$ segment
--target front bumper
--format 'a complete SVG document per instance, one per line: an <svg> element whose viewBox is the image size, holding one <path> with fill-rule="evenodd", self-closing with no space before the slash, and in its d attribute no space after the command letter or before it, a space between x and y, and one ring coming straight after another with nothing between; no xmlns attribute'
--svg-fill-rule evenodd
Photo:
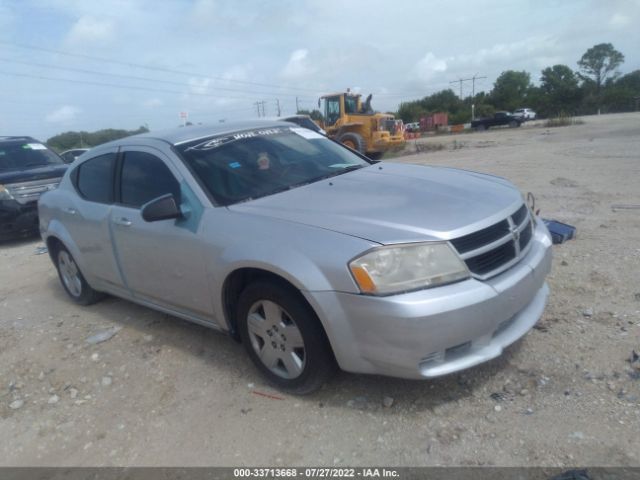
<svg viewBox="0 0 640 480"><path fill-rule="evenodd" d="M485 281L471 279L450 285L387 297L378 297L335 292L305 292L306 297L319 315L329 338L339 365L343 370L360 373L369 373L416 379L436 377L468 368L499 356L505 348L526 334L540 318L545 307L549 291L545 278L551 267L551 241L545 227L539 221L529 251L520 262L500 275Z"/></svg>
<svg viewBox="0 0 640 480"><path fill-rule="evenodd" d="M31 202L25 204L21 204L14 200L0 200L0 238L9 238L19 236L25 234L31 234L38 231L38 218L37 201Z"/></svg>

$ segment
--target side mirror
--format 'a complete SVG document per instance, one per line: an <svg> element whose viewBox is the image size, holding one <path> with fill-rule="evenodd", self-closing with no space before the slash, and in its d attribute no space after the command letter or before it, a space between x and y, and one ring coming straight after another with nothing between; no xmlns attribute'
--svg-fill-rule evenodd
<svg viewBox="0 0 640 480"><path fill-rule="evenodd" d="M173 194L166 194L150 201L142 206L141 209L142 218L147 222L151 222L163 220L180 218L182 214L177 204Z"/></svg>

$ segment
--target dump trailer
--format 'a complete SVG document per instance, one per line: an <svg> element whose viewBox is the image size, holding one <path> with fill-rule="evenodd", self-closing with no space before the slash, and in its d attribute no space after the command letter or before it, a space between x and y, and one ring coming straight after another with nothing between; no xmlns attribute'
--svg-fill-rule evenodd
<svg viewBox="0 0 640 480"><path fill-rule="evenodd" d="M389 149L403 146L405 141L402 120L397 120L392 114L375 113L371 107L371 94L363 104L361 100L361 95L348 92L324 95L319 100L318 105L323 115L323 120L317 123L325 130L328 136L361 153L373 159L378 159Z"/></svg>

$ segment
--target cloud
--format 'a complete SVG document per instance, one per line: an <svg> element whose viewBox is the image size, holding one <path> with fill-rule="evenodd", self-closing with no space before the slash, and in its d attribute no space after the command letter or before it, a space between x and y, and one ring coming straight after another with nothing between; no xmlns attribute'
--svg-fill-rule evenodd
<svg viewBox="0 0 640 480"><path fill-rule="evenodd" d="M315 70L310 64L308 60L308 55L309 53L307 49L296 49L291 55L288 62L283 69L281 73L281 76L288 79L297 79L308 76L313 74Z"/></svg>
<svg viewBox="0 0 640 480"><path fill-rule="evenodd" d="M447 60L437 58L432 52L428 52L422 59L417 62L414 68L417 77L421 80L430 80L438 74L441 74L447 71Z"/></svg>
<svg viewBox="0 0 640 480"><path fill-rule="evenodd" d="M157 98L152 98L145 100L142 104L143 107L148 108L155 108L164 105L164 103L161 99Z"/></svg>
<svg viewBox="0 0 640 480"><path fill-rule="evenodd" d="M488 48L483 48L471 54L464 54L454 57L454 63L466 63L475 66L482 66L488 63L498 63L507 65L511 62L518 61L523 59L534 60L536 56L546 56L554 54L558 48L556 39L549 36L541 36L537 37L531 37L509 43L498 43Z"/></svg>
<svg viewBox="0 0 640 480"><path fill-rule="evenodd" d="M112 21L108 20L100 20L94 17L88 16L82 16L74 23L66 38L66 43L70 45L76 45L81 46L87 44L109 44L115 37L115 30Z"/></svg>
<svg viewBox="0 0 640 480"><path fill-rule="evenodd" d="M80 108L69 105L65 105L46 115L45 121L51 123L65 124L74 121L81 112Z"/></svg>
<svg viewBox="0 0 640 480"><path fill-rule="evenodd" d="M613 27L624 27L630 24L631 20L629 16L623 15L619 13L615 13L610 19L609 21L609 25Z"/></svg>
<svg viewBox="0 0 640 480"><path fill-rule="evenodd" d="M200 95L209 94L209 87L211 84L211 78L196 78L194 77L189 79L189 92L195 94Z"/></svg>

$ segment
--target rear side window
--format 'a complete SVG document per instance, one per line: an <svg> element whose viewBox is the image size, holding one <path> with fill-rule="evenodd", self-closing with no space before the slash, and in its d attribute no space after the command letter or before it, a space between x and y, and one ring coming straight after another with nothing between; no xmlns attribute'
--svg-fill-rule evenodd
<svg viewBox="0 0 640 480"><path fill-rule="evenodd" d="M144 152L129 151L124 154L122 167L121 180L120 200L122 204L137 208L154 199L166 194L173 194L177 202L180 203L180 188L177 180L162 160L155 156Z"/></svg>
<svg viewBox="0 0 640 480"><path fill-rule="evenodd" d="M114 153L110 153L96 157L81 164L78 168L77 175L76 186L81 195L87 200L102 203L111 203L113 200L113 173L116 155Z"/></svg>

